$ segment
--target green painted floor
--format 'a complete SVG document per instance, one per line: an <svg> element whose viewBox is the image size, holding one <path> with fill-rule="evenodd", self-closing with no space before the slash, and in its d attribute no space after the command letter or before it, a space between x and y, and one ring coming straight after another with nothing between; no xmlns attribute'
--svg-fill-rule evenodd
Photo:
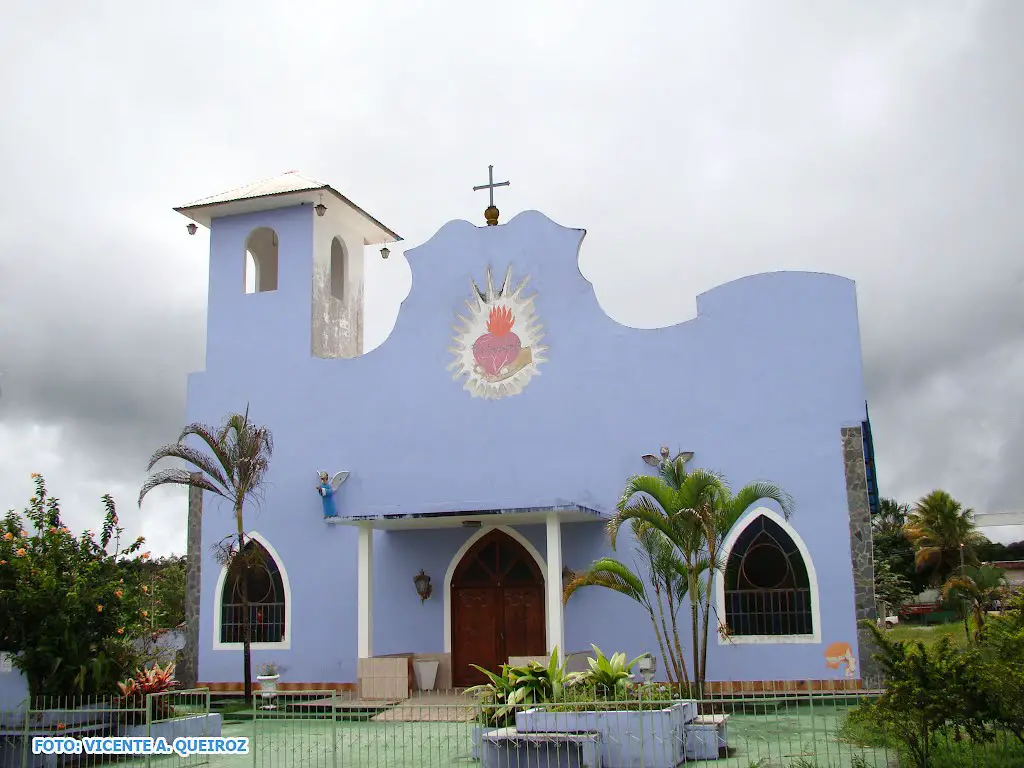
<svg viewBox="0 0 1024 768"><path fill-rule="evenodd" d="M227 737L249 736L254 755L182 759L178 757L154 759L153 766L165 767L208 765L212 768L231 768L245 765L260 768L393 768L404 767L469 768L480 765L470 757L472 723L416 722L351 722L277 717L242 723L226 723L222 734ZM815 704L790 707L766 714L732 714L728 724L729 757L687 764L727 768L885 768L896 763L885 752L861 748L838 741L837 732L847 707Z"/></svg>

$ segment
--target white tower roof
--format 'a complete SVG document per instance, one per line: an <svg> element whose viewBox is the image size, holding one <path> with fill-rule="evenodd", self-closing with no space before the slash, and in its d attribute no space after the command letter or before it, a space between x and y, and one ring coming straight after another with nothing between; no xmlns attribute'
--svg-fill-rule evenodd
<svg viewBox="0 0 1024 768"><path fill-rule="evenodd" d="M266 210L305 203L316 206L325 196L324 205L330 204L332 198L358 214L365 243L369 245L400 241L401 237L357 206L350 200L327 184L304 176L295 171L290 171L281 175L253 183L192 202L174 209L198 224L209 228L212 219L232 215Z"/></svg>

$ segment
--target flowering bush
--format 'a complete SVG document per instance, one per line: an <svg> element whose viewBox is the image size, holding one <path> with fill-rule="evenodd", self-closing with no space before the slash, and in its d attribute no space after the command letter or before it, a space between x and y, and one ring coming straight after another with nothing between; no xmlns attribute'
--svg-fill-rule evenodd
<svg viewBox="0 0 1024 768"><path fill-rule="evenodd" d="M10 511L0 525L0 650L16 653L14 664L24 672L33 696L101 695L115 692L117 682L140 663L129 642L139 634L142 620L138 559L134 557L144 542L141 538L124 548L113 499L104 495L105 516L99 539L89 530L77 537L62 523L58 500L48 496L43 478L34 474L35 493L23 515Z"/></svg>

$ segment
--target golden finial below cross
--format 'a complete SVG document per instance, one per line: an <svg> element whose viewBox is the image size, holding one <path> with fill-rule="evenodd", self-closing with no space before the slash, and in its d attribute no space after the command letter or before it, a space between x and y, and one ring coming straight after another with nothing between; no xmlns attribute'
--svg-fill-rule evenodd
<svg viewBox="0 0 1024 768"><path fill-rule="evenodd" d="M488 226L495 226L498 224L499 212L498 208L494 205L494 188L504 186L511 186L509 181L497 183L493 182L493 165L489 165L489 184L483 185L473 187L473 191L479 191L485 189L489 190L489 207L485 210L484 215Z"/></svg>

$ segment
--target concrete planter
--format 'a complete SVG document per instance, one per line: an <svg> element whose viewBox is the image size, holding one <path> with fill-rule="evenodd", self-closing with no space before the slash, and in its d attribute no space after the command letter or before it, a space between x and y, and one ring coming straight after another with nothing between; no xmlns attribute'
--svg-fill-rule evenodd
<svg viewBox="0 0 1024 768"><path fill-rule="evenodd" d="M603 768L675 768L685 761L686 742L685 725L697 718L697 705L695 701L680 701L664 709L649 711L603 711L559 712L536 708L516 713L516 731L522 733L599 733Z"/></svg>
<svg viewBox="0 0 1024 768"><path fill-rule="evenodd" d="M422 691L430 691L434 690L437 674L439 667L439 662L435 660L414 660L414 669L417 688Z"/></svg>
<svg viewBox="0 0 1024 768"><path fill-rule="evenodd" d="M483 735L497 729L489 726L483 726L477 725L472 728L471 735L471 758L478 761L481 757L481 747Z"/></svg>
<svg viewBox="0 0 1024 768"><path fill-rule="evenodd" d="M727 747L727 731L728 715L703 715L685 725L686 747L686 756L688 760L714 760L719 758L721 750Z"/></svg>
<svg viewBox="0 0 1024 768"><path fill-rule="evenodd" d="M264 703L263 708L270 709L274 708L274 701L277 696L279 675L259 675L256 679L260 686L260 696Z"/></svg>

